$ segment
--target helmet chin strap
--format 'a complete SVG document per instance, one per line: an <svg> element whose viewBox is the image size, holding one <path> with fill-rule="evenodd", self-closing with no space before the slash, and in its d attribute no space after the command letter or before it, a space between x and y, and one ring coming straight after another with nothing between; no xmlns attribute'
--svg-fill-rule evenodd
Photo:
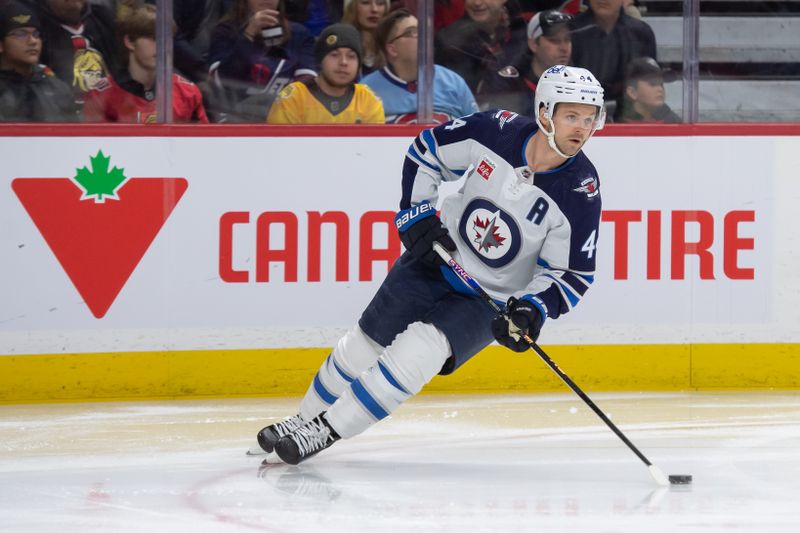
<svg viewBox="0 0 800 533"><path fill-rule="evenodd" d="M546 117L552 128L552 131L548 131L541 123L538 114L536 117L536 121L540 129L545 135L548 141L549 146L560 156L566 159L573 157L562 152L557 145L555 141L555 125L551 115L546 111Z"/></svg>

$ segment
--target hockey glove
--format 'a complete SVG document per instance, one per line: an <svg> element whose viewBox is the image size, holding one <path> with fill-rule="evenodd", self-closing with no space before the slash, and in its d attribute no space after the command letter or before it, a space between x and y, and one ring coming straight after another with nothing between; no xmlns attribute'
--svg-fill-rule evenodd
<svg viewBox="0 0 800 533"><path fill-rule="evenodd" d="M544 321L544 317L538 308L529 300L511 297L504 312L493 319L491 325L493 334L498 343L516 352L523 352L529 349L530 345L525 339L521 338L521 334L527 334L533 341L537 340Z"/></svg>
<svg viewBox="0 0 800 533"><path fill-rule="evenodd" d="M444 263L432 247L434 241L438 241L443 247L450 251L456 251L456 245L436 214L435 207L427 201L416 206L400 211L395 218L395 223L398 229L401 241L407 250L419 261L428 266L434 267Z"/></svg>

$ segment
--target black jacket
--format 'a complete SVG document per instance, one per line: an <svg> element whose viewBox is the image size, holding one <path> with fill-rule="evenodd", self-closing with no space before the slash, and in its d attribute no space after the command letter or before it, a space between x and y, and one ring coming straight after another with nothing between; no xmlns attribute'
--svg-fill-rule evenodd
<svg viewBox="0 0 800 533"><path fill-rule="evenodd" d="M678 123L682 122L681 118L667 105L665 104L656 110L652 120L647 120L633 108L633 102L626 97L623 101L622 106L617 108L617 113L614 119L615 122L622 123Z"/></svg>
<svg viewBox="0 0 800 533"><path fill-rule="evenodd" d="M78 122L78 117L73 94L71 88L53 74L48 68L38 64L29 79L13 71L0 70L0 122Z"/></svg>
<svg viewBox="0 0 800 533"><path fill-rule="evenodd" d="M594 14L591 9L576 16L571 23L573 50L571 63L576 66L588 69L593 73L605 89L605 101L620 100L624 91L624 76L626 65L633 59L645 56L657 59L656 42L654 33L648 24L627 15L621 8L620 17L611 33L607 34L597 25Z"/></svg>
<svg viewBox="0 0 800 533"><path fill-rule="evenodd" d="M73 45L73 34L62 27L62 21L56 18L47 6L47 0L22 0L38 13L42 26L43 46L40 61L50 67L61 80L72 86L74 81L75 49ZM88 39L90 47L99 52L103 59L108 70L102 75L106 75L115 71L118 61L114 31L114 15L105 7L86 2L81 18L84 27L81 35Z"/></svg>
<svg viewBox="0 0 800 533"><path fill-rule="evenodd" d="M490 37L481 27L466 15L435 34L435 62L453 70L463 77L474 94L481 109L504 108L520 112L523 104L520 100L524 93L521 88L524 73L518 68L527 49L526 23L522 18L511 15L509 25L503 36L494 43Z"/></svg>

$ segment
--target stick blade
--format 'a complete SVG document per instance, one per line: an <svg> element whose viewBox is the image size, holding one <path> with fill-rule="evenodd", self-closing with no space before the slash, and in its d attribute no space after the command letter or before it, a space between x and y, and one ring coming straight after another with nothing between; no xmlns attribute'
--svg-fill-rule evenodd
<svg viewBox="0 0 800 533"><path fill-rule="evenodd" d="M651 464L648 467L649 472L658 485L663 486L669 486L670 482L667 476L656 466Z"/></svg>

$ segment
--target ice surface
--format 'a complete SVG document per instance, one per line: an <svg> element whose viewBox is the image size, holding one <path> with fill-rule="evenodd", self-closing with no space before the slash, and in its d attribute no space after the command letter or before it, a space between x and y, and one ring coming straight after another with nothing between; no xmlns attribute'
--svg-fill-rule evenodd
<svg viewBox="0 0 800 533"><path fill-rule="evenodd" d="M262 465L262 458L244 456L258 430L269 421L294 413L299 399L245 399L124 403L88 403L0 406L0 532L153 532L190 533L240 531L337 533L359 531L534 532L800 532L800 393L766 392L762 393L592 394L594 400L651 461L668 474L692 474L692 486L658 488L641 461L574 395L433 395L414 398L391 417L354 439L342 441L300 466Z"/></svg>

